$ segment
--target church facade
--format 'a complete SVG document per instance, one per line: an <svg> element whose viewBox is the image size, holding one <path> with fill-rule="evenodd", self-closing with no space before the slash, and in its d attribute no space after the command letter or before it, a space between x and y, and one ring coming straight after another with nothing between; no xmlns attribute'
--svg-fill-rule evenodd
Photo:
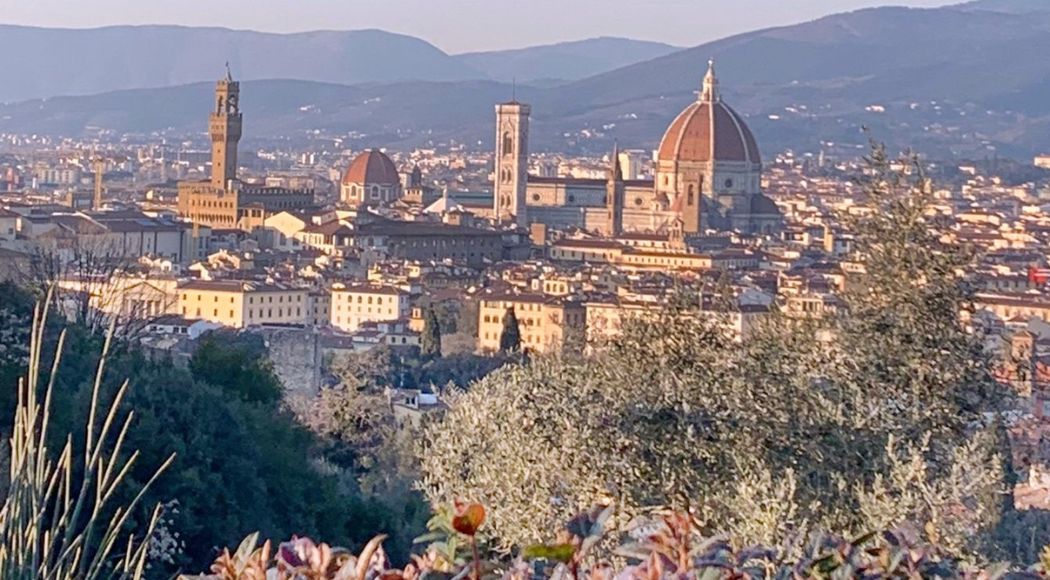
<svg viewBox="0 0 1050 580"><path fill-rule="evenodd" d="M493 214L501 221L513 221L524 227L537 222L555 229L579 228L615 237L626 231L669 233L678 229L689 237L710 230L734 230L751 234L772 233L781 227L782 217L774 202L761 192L761 159L756 140L741 116L722 100L713 66L710 62L698 99L685 108L666 130L656 154L654 180L625 180L615 150L607 179L588 179L537 177L527 174L530 106L514 102L497 105L496 161Z"/></svg>

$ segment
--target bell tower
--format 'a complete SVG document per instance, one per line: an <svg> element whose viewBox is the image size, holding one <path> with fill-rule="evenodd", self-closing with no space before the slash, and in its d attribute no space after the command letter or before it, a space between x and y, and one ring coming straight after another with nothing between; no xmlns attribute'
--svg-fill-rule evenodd
<svg viewBox="0 0 1050 580"><path fill-rule="evenodd" d="M226 76L217 83L215 94L215 107L210 116L209 131L212 142L212 172L211 185L217 190L226 190L230 181L236 178L237 166L237 147L242 134L242 117L239 107L239 83L233 80L227 63Z"/></svg>
<svg viewBox="0 0 1050 580"><path fill-rule="evenodd" d="M623 214L625 199L625 184L620 159L618 144L616 144L611 155L612 162L606 186L606 204L607 214L606 235L613 237L619 237L623 232Z"/></svg>
<svg viewBox="0 0 1050 580"><path fill-rule="evenodd" d="M494 196L494 218L499 221L514 221L521 226L527 226L526 205L526 195L528 175L528 153L529 119L532 108L528 105L513 101L496 106L496 150Z"/></svg>

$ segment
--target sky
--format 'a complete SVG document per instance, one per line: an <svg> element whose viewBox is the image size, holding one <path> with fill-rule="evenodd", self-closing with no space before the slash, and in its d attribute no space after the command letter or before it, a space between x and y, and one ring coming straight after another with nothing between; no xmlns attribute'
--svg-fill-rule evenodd
<svg viewBox="0 0 1050 580"><path fill-rule="evenodd" d="M741 32L810 20L828 14L887 4L926 7L944 5L948 0L0 0L0 23L80 28L120 24L176 24L198 26L217 26L275 32L289 32L323 29L345 30L375 28L421 37L450 53L504 49L601 36L617 36L658 41L680 46L692 46Z"/></svg>

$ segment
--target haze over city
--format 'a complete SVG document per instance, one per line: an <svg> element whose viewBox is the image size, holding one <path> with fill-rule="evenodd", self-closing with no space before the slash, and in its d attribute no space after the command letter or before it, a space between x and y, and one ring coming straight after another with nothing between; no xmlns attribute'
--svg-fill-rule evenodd
<svg viewBox="0 0 1050 580"><path fill-rule="evenodd" d="M1050 0L914 1L902 7L869 0L221 0L98 0L89 4L38 0L0 5L0 439L0 577L87 580L720 580L920 578L1032 580L1050 576Z"/></svg>
<svg viewBox="0 0 1050 580"><path fill-rule="evenodd" d="M881 5L877 0L648 0L641 2L626 0L288 0L185 0L178 2L119 0L98 0L86 4L64 0L14 0L3 3L3 23L39 26L79 28L118 25L167 24L194 26L216 26L272 32L297 32L315 30L352 30L374 28L421 37L452 53L508 49L601 36L618 36L662 42L684 47L759 28L793 24L828 14ZM892 4L921 7L946 5L945 0L904 0Z"/></svg>

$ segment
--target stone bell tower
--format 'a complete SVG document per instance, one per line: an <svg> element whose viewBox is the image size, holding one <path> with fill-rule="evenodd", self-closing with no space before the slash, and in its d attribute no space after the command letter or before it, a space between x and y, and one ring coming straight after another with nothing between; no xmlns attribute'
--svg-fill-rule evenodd
<svg viewBox="0 0 1050 580"><path fill-rule="evenodd" d="M215 189L226 190L230 181L236 178L238 144L242 134L242 117L239 107L239 82L233 81L228 64L226 76L217 83L215 94L215 107L210 116L209 131L212 141L212 173L211 184Z"/></svg>
<svg viewBox="0 0 1050 580"><path fill-rule="evenodd" d="M496 105L496 151L494 193L494 218L500 221L514 221L521 226L527 226L526 205L526 195L528 176L528 150L530 105L515 102Z"/></svg>

